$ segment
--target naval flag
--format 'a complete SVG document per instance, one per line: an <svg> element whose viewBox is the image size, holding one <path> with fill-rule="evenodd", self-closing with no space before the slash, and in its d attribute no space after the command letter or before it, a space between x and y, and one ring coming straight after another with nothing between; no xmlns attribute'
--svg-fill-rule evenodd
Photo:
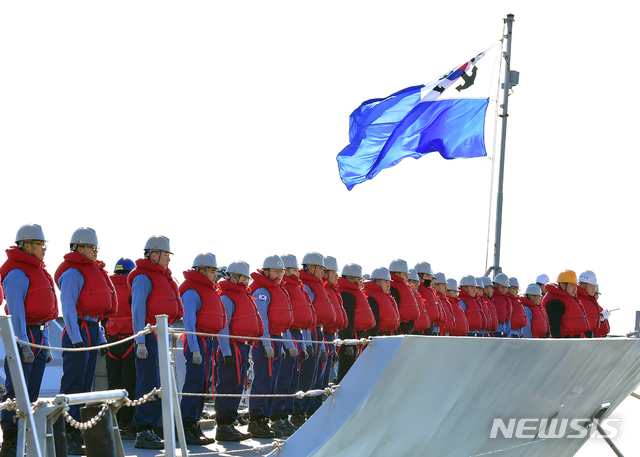
<svg viewBox="0 0 640 457"><path fill-rule="evenodd" d="M410 87L383 98L366 101L351 114L349 134L350 144L339 153L337 158L341 179L350 191L357 184L373 178L383 169L393 167L406 157L419 158L428 153L437 151L446 159L487 156L484 141L485 116L491 89L497 82L496 74L500 47L499 43L428 84Z"/></svg>

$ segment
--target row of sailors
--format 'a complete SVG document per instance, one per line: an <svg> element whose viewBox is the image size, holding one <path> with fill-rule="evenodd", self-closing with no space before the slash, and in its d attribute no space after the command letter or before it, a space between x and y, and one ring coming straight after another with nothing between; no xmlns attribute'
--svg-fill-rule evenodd
<svg viewBox="0 0 640 457"><path fill-rule="evenodd" d="M517 289L509 292L509 279L501 273L492 281L484 277L481 284L471 275L462 279L459 286L439 273L434 275L428 262L419 262L411 271L405 260L394 260L388 267L376 268L366 283L360 265L347 263L340 271L335 258L307 252L300 265L292 254L265 258L261 269L252 272L245 261L230 263L224 280L218 282L216 257L210 253L198 254L179 287L168 268L172 253L166 236L151 236L144 247L144 257L135 262L119 262L114 275L107 275L103 262L97 261L98 241L95 230L84 226L73 233L69 252L52 279L42 263L47 246L41 227L33 223L20 228L15 246L7 250L8 261L0 268L8 306L18 336L38 344L47 343L46 324L58 314L54 283L60 288L65 328L62 347L94 346L105 341L99 322L107 317L106 334L111 342L141 331L146 324L155 324L155 315L168 314L170 324L183 317L186 331L228 335L232 338L183 336L187 370L183 392L206 393L212 382L215 393L242 393L250 352L254 365L253 394L289 394L328 386L333 358L338 357L338 381L342 378L362 350L346 346L337 354L330 342L338 336L342 339L377 335L410 334L464 336L596 336L603 311L587 287L588 305L596 310L587 312L587 303L572 298L586 283L563 271L557 285L549 284L543 300L540 288L530 286L524 296L517 297ZM266 438L291 434L321 405L320 397L303 399L251 397L249 433L245 435L232 426L238 417L239 398L216 397L216 439L238 441L252 436ZM158 345L154 335L143 335L123 354L108 353L114 359L135 358L135 394L137 399L159 385L157 358ZM64 352L61 393L75 393L91 390L97 354ZM161 449L162 441L153 431L161 415L160 402L148 402L136 407L131 423L137 433L135 447ZM192 445L212 442L196 427L205 403L202 397L183 397L181 408L187 438ZM50 351L41 351L34 355L28 345L20 348L23 366L39 361L29 389L37 399L44 363L51 361ZM68 430L69 454L83 453L82 437ZM2 428L11 437L16 428L10 413L2 412ZM277 339L252 343L254 337ZM69 411L79 421L79 408ZM14 393L9 379L8 396ZM277 338L296 340L279 342Z"/></svg>

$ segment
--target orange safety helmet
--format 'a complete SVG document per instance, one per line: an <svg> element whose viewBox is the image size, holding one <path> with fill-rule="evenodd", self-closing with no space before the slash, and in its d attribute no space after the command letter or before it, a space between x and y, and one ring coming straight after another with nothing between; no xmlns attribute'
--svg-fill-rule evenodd
<svg viewBox="0 0 640 457"><path fill-rule="evenodd" d="M558 276L557 282L560 283L569 283L578 285L577 284L577 276L575 272L571 270L563 270Z"/></svg>

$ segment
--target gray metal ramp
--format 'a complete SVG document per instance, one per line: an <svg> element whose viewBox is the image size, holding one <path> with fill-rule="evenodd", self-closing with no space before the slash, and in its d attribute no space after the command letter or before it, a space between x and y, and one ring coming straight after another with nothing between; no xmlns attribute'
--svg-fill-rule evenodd
<svg viewBox="0 0 640 457"><path fill-rule="evenodd" d="M592 419L605 401L612 402L603 420L640 384L640 341L632 339L528 340L523 339L455 338L409 336L375 338L342 382L339 390L278 450L268 455L280 457L323 456L329 457L382 456L454 456L465 457L485 455L500 456L573 456L587 440L592 430L588 429L583 438L567 437L579 433L570 431L562 438L506 438L500 433L490 439L494 419L502 419L506 425L510 419Z"/></svg>

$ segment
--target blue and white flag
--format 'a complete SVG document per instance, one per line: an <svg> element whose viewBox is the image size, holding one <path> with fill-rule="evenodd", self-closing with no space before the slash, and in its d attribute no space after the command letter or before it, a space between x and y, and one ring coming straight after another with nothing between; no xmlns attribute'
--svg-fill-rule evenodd
<svg viewBox="0 0 640 457"><path fill-rule="evenodd" d="M350 191L357 184L373 178L383 169L393 167L406 157L419 158L428 153L438 151L444 159L481 157L487 155L484 140L485 117L491 89L498 83L497 72L500 47L499 43L428 84L406 88L385 98L368 100L351 114L349 134L350 144L339 153L337 158L341 179Z"/></svg>

